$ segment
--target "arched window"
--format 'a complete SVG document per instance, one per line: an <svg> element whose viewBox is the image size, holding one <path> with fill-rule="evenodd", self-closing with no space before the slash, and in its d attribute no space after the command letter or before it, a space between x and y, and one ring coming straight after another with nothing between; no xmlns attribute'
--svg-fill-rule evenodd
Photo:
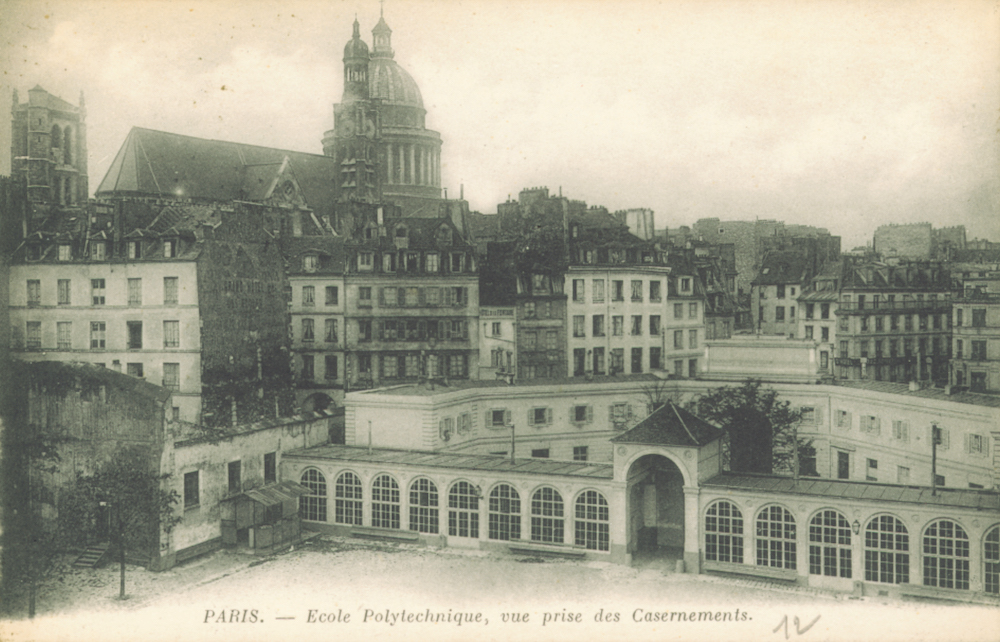
<svg viewBox="0 0 1000 642"><path fill-rule="evenodd" d="M335 523L361 526L363 522L363 487L359 478L351 472L345 472L338 476L335 485Z"/></svg>
<svg viewBox="0 0 1000 642"><path fill-rule="evenodd" d="M874 518L869 522L865 530L865 581L892 583L909 583L909 573L908 532L902 522L889 515L882 515Z"/></svg>
<svg viewBox="0 0 1000 642"><path fill-rule="evenodd" d="M62 139L60 126L54 124L51 130L50 143L51 148L60 148L62 144Z"/></svg>
<svg viewBox="0 0 1000 642"><path fill-rule="evenodd" d="M372 527L400 529L400 493L398 483L390 475L381 475L374 480L372 487Z"/></svg>
<svg viewBox="0 0 1000 642"><path fill-rule="evenodd" d="M521 538L521 511L519 495L514 488L506 484L500 484L491 491L489 502L489 512L488 535L490 539L501 540L516 540Z"/></svg>
<svg viewBox="0 0 1000 642"><path fill-rule="evenodd" d="M609 506L603 495L592 490L583 493L578 497L575 506L575 545L584 547L588 549L605 551L609 550Z"/></svg>
<svg viewBox="0 0 1000 642"><path fill-rule="evenodd" d="M809 525L809 574L835 577L852 578L852 535L850 525L842 514L834 510L824 510L814 516Z"/></svg>
<svg viewBox="0 0 1000 642"><path fill-rule="evenodd" d="M759 512L756 521L756 539L757 565L789 569L796 569L796 525L793 517L790 512L779 506L767 506Z"/></svg>
<svg viewBox="0 0 1000 642"><path fill-rule="evenodd" d="M63 147L64 157L64 164L68 165L72 165L72 130L67 126L64 133Z"/></svg>
<svg viewBox="0 0 1000 642"><path fill-rule="evenodd" d="M970 549L968 536L960 525L950 520L942 519L933 523L926 528L923 535L923 585L964 590L969 590L969 563Z"/></svg>
<svg viewBox="0 0 1000 642"><path fill-rule="evenodd" d="M984 588L987 593L1000 594L1000 526L994 526L987 534L984 540L984 545L983 556L985 565L984 570Z"/></svg>
<svg viewBox="0 0 1000 642"><path fill-rule="evenodd" d="M75 200L73 189L73 182L71 177L67 177L64 184L65 200L66 204L70 205L74 204Z"/></svg>
<svg viewBox="0 0 1000 642"><path fill-rule="evenodd" d="M730 502L722 500L714 503L709 507L706 513L705 530L706 535L705 548L705 556L708 561L743 563L743 519L740 510Z"/></svg>
<svg viewBox="0 0 1000 642"><path fill-rule="evenodd" d="M535 491L531 501L531 540L535 541L561 543L564 541L564 505L560 494L554 489L546 487Z"/></svg>
<svg viewBox="0 0 1000 642"><path fill-rule="evenodd" d="M412 482L410 489L410 507L409 512L410 530L427 533L438 533L439 524L438 501L438 492L435 484L428 479L422 478Z"/></svg>
<svg viewBox="0 0 1000 642"><path fill-rule="evenodd" d="M449 535L458 537L479 538L479 507L479 497L472 485L464 481L459 481L452 486L449 492Z"/></svg>
<svg viewBox="0 0 1000 642"><path fill-rule="evenodd" d="M327 521L327 489L325 477L317 469L307 469L301 477L301 484L310 490L309 494L300 497L300 511L302 519L309 521L318 521L323 522Z"/></svg>

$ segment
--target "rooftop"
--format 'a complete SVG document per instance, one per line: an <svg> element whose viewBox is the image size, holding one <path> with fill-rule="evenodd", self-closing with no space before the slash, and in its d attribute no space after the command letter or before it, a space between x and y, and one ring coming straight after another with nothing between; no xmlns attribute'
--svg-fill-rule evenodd
<svg viewBox="0 0 1000 642"><path fill-rule="evenodd" d="M866 390L881 393L904 395L951 402L962 403L980 406L1000 408L1000 396L981 393L976 393L963 391L947 394L945 390L940 388L922 388L918 390L910 390L908 384L879 381L837 380L835 385L845 387Z"/></svg>
<svg viewBox="0 0 1000 642"><path fill-rule="evenodd" d="M518 458L513 461L507 456L474 455L444 452L375 448L328 444L284 453L282 458L323 459L367 463L405 465L495 472L574 476L601 479L612 479L614 467L610 464L529 458Z"/></svg>
<svg viewBox="0 0 1000 642"><path fill-rule="evenodd" d="M611 439L612 443L632 443L677 446L702 446L721 437L724 431L671 402L668 402L625 433Z"/></svg>
<svg viewBox="0 0 1000 642"><path fill-rule="evenodd" d="M589 380L579 377L544 378L519 381L514 385L498 380L450 380L447 386L436 381L432 389L429 383L411 383L360 391L369 394L379 394L395 396L429 396L446 394L460 390L473 389L500 388L511 388L515 389L528 387L570 385L587 385L613 383L639 383L647 381L662 381L653 374L638 374L636 375L596 375Z"/></svg>
<svg viewBox="0 0 1000 642"><path fill-rule="evenodd" d="M995 491L948 488L938 488L935 495L930 487L908 486L805 477L797 480L790 477L725 472L704 482L702 486L762 492L775 492L813 496L869 500L883 502L917 503L927 505L937 505L1000 512L1000 494Z"/></svg>

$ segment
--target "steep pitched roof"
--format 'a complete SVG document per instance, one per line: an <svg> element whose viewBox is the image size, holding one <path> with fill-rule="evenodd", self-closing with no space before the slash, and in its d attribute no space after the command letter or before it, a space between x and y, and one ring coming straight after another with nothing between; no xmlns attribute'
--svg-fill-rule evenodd
<svg viewBox="0 0 1000 642"><path fill-rule="evenodd" d="M760 285L797 283L804 283L808 278L808 262L804 254L794 251L773 251L765 255L759 272L754 282Z"/></svg>
<svg viewBox="0 0 1000 642"><path fill-rule="evenodd" d="M260 199L272 181L267 179L278 174L286 157L308 206L320 214L331 213L336 196L334 177L339 174L339 168L332 157L231 142L211 140L133 127L96 191L98 197L120 194L178 197L187 199L221 201Z"/></svg>
<svg viewBox="0 0 1000 642"><path fill-rule="evenodd" d="M722 436L724 431L671 402L668 402L643 420L633 428L611 440L614 443L634 443L679 446L702 446Z"/></svg>
<svg viewBox="0 0 1000 642"><path fill-rule="evenodd" d="M345 250L343 237L323 236L313 236L287 237L280 238L280 246L286 261L286 271L291 275L342 275L345 271ZM318 256L318 264L314 272L306 272L303 263L303 257L310 254Z"/></svg>

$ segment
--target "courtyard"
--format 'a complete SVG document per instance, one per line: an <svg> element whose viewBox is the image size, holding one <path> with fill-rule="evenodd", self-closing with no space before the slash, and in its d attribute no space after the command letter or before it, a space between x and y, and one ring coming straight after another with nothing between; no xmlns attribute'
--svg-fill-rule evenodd
<svg viewBox="0 0 1000 642"><path fill-rule="evenodd" d="M36 619L0 623L0 638L7 640L172 640L220 637L244 640L322 639L547 640L613 639L650 640L754 640L758 639L853 640L991 640L1000 628L1000 609L922 602L882 602L745 578L678 574L671 563L651 561L636 569L602 562L583 562L451 548L439 549L323 536L276 555L260 557L233 550L221 550L158 574L130 565L127 570L127 601L118 600L118 567L112 563L97 569L71 569L46 581L39 591Z"/></svg>

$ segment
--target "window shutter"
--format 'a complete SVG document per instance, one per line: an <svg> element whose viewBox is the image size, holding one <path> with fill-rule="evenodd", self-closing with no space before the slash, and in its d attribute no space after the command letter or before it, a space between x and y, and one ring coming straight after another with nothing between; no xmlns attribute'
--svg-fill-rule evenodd
<svg viewBox="0 0 1000 642"><path fill-rule="evenodd" d="M486 412L485 410L485 415L484 426L488 427L492 425L492 412L491 410L487 410Z"/></svg>
<svg viewBox="0 0 1000 642"><path fill-rule="evenodd" d="M450 322L446 321L442 321L439 328L440 330L440 337L442 340L446 340L450 339Z"/></svg>
<svg viewBox="0 0 1000 642"><path fill-rule="evenodd" d="M443 290L441 300L443 305L451 305L451 297L452 293L451 288L445 287L441 289Z"/></svg>
<svg viewBox="0 0 1000 642"><path fill-rule="evenodd" d="M425 340L427 335L427 321L420 320L418 324L418 336L421 341Z"/></svg>
<svg viewBox="0 0 1000 642"><path fill-rule="evenodd" d="M468 287L461 287L461 299L460 304L463 306L467 305L468 301Z"/></svg>
<svg viewBox="0 0 1000 642"><path fill-rule="evenodd" d="M967 433L963 433L963 448L966 453L972 453L970 442L971 442L969 435Z"/></svg>
<svg viewBox="0 0 1000 642"><path fill-rule="evenodd" d="M593 421L593 406L589 405L588 404L586 411L586 419L587 423L592 423Z"/></svg>
<svg viewBox="0 0 1000 642"><path fill-rule="evenodd" d="M511 411L507 410L504 411L505 424L508 425L512 422L512 416Z"/></svg>
<svg viewBox="0 0 1000 642"><path fill-rule="evenodd" d="M466 321L462 321L462 338L464 339L468 339L468 322Z"/></svg>
<svg viewBox="0 0 1000 642"><path fill-rule="evenodd" d="M570 406L569 409L569 422L571 423L576 423L575 406Z"/></svg>
<svg viewBox="0 0 1000 642"><path fill-rule="evenodd" d="M426 305L425 288L421 287L422 288L418 288L418 301L420 306L422 307Z"/></svg>
<svg viewBox="0 0 1000 642"><path fill-rule="evenodd" d="M380 340L384 340L384 328L385 322L377 321L375 323L377 327L377 335Z"/></svg>
<svg viewBox="0 0 1000 642"><path fill-rule="evenodd" d="M908 422L902 420L901 425L901 439L907 442L909 441Z"/></svg>
<svg viewBox="0 0 1000 642"><path fill-rule="evenodd" d="M880 429L881 421L879 417L875 417L874 420L874 431L876 434L880 434Z"/></svg>
<svg viewBox="0 0 1000 642"><path fill-rule="evenodd" d="M816 425L822 425L823 421L823 409L820 405L814 408L814 417Z"/></svg>
<svg viewBox="0 0 1000 642"><path fill-rule="evenodd" d="M610 404L608 408L609 412L609 422L613 422L614 418L614 404Z"/></svg>
<svg viewBox="0 0 1000 642"><path fill-rule="evenodd" d="M534 425L534 416L533 409L529 408L527 412L528 420L526 424L530 426Z"/></svg>
<svg viewBox="0 0 1000 642"><path fill-rule="evenodd" d="M385 291L384 293L385 288L380 287L379 290L379 305L382 307L386 306L385 305Z"/></svg>
<svg viewBox="0 0 1000 642"><path fill-rule="evenodd" d="M553 412L552 408L547 408L546 411L546 423L548 424L552 424L553 422Z"/></svg>
<svg viewBox="0 0 1000 642"><path fill-rule="evenodd" d="M845 428L850 429L852 426L853 422L853 418L852 413L848 412L847 414L846 412L846 419Z"/></svg>

